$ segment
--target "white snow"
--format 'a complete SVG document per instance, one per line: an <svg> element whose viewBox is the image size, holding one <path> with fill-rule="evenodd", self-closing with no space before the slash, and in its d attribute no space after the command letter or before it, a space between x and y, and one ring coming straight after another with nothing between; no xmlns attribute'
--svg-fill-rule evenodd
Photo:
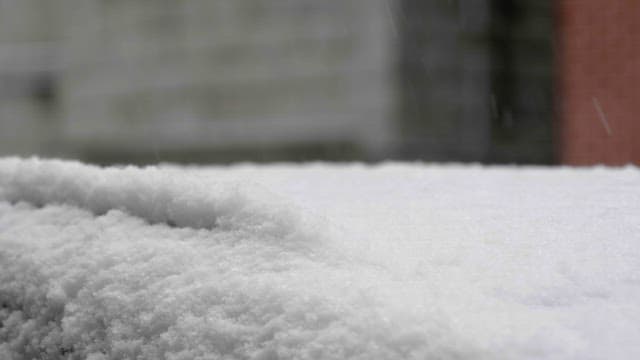
<svg viewBox="0 0 640 360"><path fill-rule="evenodd" d="M327 164L213 167L100 168L73 162L7 158L0 160L0 359L66 358L73 359L401 359L640 359L640 171L636 168L581 168L491 167L452 165L388 164L377 166Z"/></svg>

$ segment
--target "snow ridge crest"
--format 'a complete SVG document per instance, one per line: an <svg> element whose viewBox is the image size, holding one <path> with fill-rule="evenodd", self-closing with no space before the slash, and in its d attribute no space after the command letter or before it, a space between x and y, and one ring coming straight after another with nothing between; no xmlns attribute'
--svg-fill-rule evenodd
<svg viewBox="0 0 640 360"><path fill-rule="evenodd" d="M249 182L218 182L199 178L192 174L186 174L176 169L151 166L143 168L133 166L119 167L101 167L68 160L46 160L35 158L24 159L14 157L0 159L0 201L18 202L23 201L42 206L50 204L64 204L84 208L98 215L114 209L121 210L153 223L164 223L170 226L200 229L210 229L256 231L277 237L290 237L302 228L301 217L291 205L260 187Z"/></svg>

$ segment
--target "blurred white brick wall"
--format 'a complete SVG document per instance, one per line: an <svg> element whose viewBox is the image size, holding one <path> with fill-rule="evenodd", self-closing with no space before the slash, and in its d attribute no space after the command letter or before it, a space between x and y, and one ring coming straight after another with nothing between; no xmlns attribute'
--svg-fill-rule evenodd
<svg viewBox="0 0 640 360"><path fill-rule="evenodd" d="M353 142L372 154L385 150L393 139L391 122L394 92L393 69L393 38L388 0L236 0L135 1L65 0L63 24L64 70L62 79L63 139L77 151L115 147L132 151L169 150L264 146L311 142Z"/></svg>
<svg viewBox="0 0 640 360"><path fill-rule="evenodd" d="M46 151L53 141L54 133L52 129L57 121L53 95L55 58L57 47L56 21L52 2L45 0L0 0L0 154L10 154L31 155Z"/></svg>

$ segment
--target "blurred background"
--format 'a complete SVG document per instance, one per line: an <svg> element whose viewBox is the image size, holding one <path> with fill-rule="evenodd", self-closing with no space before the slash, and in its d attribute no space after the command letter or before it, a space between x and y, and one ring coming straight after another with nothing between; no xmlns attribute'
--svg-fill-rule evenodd
<svg viewBox="0 0 640 360"><path fill-rule="evenodd" d="M209 163L330 160L337 161L421 160L425 161L576 165L640 163L640 2L621 0L187 0L0 0L0 156L13 155L72 158L101 164L174 162Z"/></svg>

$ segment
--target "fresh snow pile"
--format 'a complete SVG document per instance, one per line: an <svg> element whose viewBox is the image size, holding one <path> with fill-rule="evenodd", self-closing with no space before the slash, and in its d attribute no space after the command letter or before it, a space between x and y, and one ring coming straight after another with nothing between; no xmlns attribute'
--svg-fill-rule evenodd
<svg viewBox="0 0 640 360"><path fill-rule="evenodd" d="M454 165L391 164L376 166L326 164L216 167L99 168L72 162L8 158L0 161L0 359L508 359L640 359L640 172L637 168L605 169L487 167Z"/></svg>

